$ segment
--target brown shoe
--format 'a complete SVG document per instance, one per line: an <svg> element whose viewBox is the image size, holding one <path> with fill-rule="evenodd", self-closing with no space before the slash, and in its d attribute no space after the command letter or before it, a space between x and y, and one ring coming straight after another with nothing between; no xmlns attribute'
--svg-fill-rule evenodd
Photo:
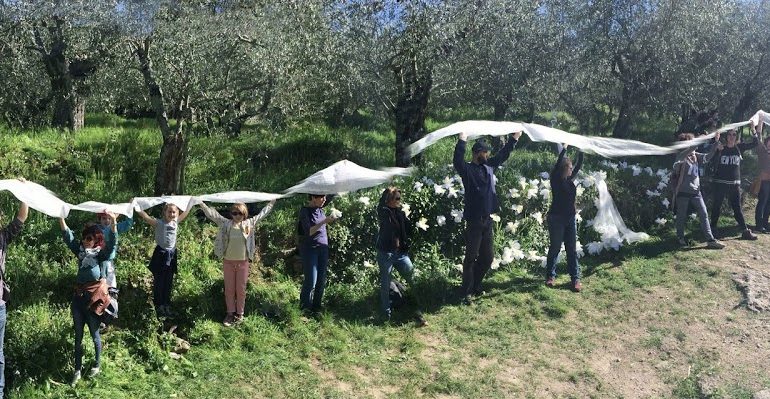
<svg viewBox="0 0 770 399"><path fill-rule="evenodd" d="M233 321L233 324L239 324L243 322L243 318L244 318L243 314L235 314Z"/></svg>
<svg viewBox="0 0 770 399"><path fill-rule="evenodd" d="M573 284L572 290L577 293L581 292L582 288L582 286L580 280L575 280Z"/></svg>
<svg viewBox="0 0 770 399"><path fill-rule="evenodd" d="M234 314L230 313L229 312L223 321L223 325L226 327L230 327L233 325L235 318Z"/></svg>

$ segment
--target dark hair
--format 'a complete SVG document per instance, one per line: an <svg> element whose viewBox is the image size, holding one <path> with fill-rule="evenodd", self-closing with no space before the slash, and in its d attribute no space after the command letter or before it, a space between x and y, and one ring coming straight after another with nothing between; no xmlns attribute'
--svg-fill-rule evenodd
<svg viewBox="0 0 770 399"><path fill-rule="evenodd" d="M694 137L695 137L693 133L680 133L677 138L679 142L680 141L686 141L694 139Z"/></svg>
<svg viewBox="0 0 770 399"><path fill-rule="evenodd" d="M382 194L379 202L380 206L384 206L385 205L392 200L398 195L401 193L400 189L394 186L389 186L384 190Z"/></svg>
<svg viewBox="0 0 770 399"><path fill-rule="evenodd" d="M320 194L308 194L308 199L311 200L315 198L324 197L326 197L326 195Z"/></svg>
<svg viewBox="0 0 770 399"><path fill-rule="evenodd" d="M81 237L83 238L90 235L94 238L94 246L103 247L104 245L104 236L102 231L100 227L94 224L88 224L83 228Z"/></svg>

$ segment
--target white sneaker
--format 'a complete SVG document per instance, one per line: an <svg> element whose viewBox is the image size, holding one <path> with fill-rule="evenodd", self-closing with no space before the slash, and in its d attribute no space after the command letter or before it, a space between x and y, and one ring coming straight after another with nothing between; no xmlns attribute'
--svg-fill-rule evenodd
<svg viewBox="0 0 770 399"><path fill-rule="evenodd" d="M100 367L94 367L90 369L89 374L88 373L89 378L93 378L94 377L100 373Z"/></svg>
<svg viewBox="0 0 770 399"><path fill-rule="evenodd" d="M81 373L79 369L77 372L76 370L71 381L70 385L73 387L78 383L81 378Z"/></svg>

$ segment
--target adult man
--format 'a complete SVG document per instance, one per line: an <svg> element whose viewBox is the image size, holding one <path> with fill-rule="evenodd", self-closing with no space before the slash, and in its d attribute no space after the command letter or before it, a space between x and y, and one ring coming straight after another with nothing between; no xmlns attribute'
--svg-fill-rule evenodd
<svg viewBox="0 0 770 399"><path fill-rule="evenodd" d="M28 207L26 203L22 202L18 212L13 221L4 228L0 230L0 287L4 287L5 281L5 262L8 243L20 233L27 218L28 214ZM4 345L4 336L6 321L6 304L4 298L0 296L0 399L3 397L5 382L4 372L5 364L4 353L3 349Z"/></svg>
<svg viewBox="0 0 770 399"><path fill-rule="evenodd" d="M493 234L491 214L499 210L499 204L495 188L496 179L494 175L494 170L507 160L522 132L515 132L500 151L495 156L490 158L490 148L484 141L476 141L472 148L473 155L471 162L465 162L467 134L461 132L455 148L453 160L454 167L462 179L464 187L464 210L463 217L466 221L465 241L466 247L463 268L461 293L464 303L469 304L473 296L481 293L481 283L493 260Z"/></svg>

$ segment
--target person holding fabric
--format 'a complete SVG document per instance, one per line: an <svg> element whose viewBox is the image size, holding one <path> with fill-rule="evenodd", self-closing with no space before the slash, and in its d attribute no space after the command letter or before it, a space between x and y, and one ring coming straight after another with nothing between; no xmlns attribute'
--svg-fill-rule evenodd
<svg viewBox="0 0 770 399"><path fill-rule="evenodd" d="M108 259L104 261L105 265L102 266L106 269L106 280L109 288L109 292L112 297L117 299L118 292L116 280L115 265L115 260L118 249L116 245ZM106 235L112 226L112 217L106 213L97 213L98 225L101 229L103 234ZM133 225L133 218L129 217L117 224L117 232L119 236L127 232Z"/></svg>
<svg viewBox="0 0 770 399"><path fill-rule="evenodd" d="M465 162L467 134L461 132L454 151L453 164L455 169L462 179L464 187L464 208L463 217L466 221L465 238L466 247L464 257L462 278L461 295L465 304L470 304L473 296L479 296L482 292L481 283L493 260L493 223L490 215L500 209L495 187L496 179L493 172L509 158L510 154L521 135L521 132L514 132L504 146L495 156L490 158L490 147L482 141L476 141L472 147L472 162Z"/></svg>
<svg viewBox="0 0 770 399"><path fill-rule="evenodd" d="M333 196L309 194L309 200L306 206L301 208L298 215L298 233L300 237L299 250L303 265L304 279L300 295L300 306L303 311L317 313L321 311L323 293L325 288L329 254L327 229L326 225L338 219L332 216L327 217L322 208L330 201Z"/></svg>
<svg viewBox="0 0 770 399"><path fill-rule="evenodd" d="M245 203L234 203L230 208L231 220L224 217L201 201L200 205L205 215L219 227L215 241L214 250L216 256L223 261L223 268L225 299L227 313L222 325L228 327L243 321L246 293L250 262L253 260L256 251L255 232L257 224L270 213L274 206L276 200L272 200L256 216L248 218L248 209Z"/></svg>
<svg viewBox="0 0 770 399"><path fill-rule="evenodd" d="M380 290L381 308L384 316L388 321L392 314L390 294L391 278L391 272L394 266L401 276L405 278L409 287L413 288L414 267L408 254L409 246L409 236L412 231L412 226L401 206L401 190L391 185L383 191L377 207L379 226L376 243L378 264L380 273ZM428 325L419 310L414 318L418 327Z"/></svg>
<svg viewBox="0 0 770 399"><path fill-rule="evenodd" d="M678 155L673 166L673 173L671 178L674 184L673 197L672 203L676 213L676 231L679 244L683 246L690 245L685 236L684 230L687 219L688 207L694 208L700 220L702 231L707 240L707 248L720 249L724 248L724 244L715 239L712 233L705 204L701 193L700 180L700 167L710 161L716 153L717 147L713 146L710 152L706 154L698 152L694 149L685 150ZM693 140L694 135L690 133L683 133L679 135L679 141ZM719 132L714 138L719 141Z"/></svg>
<svg viewBox="0 0 770 399"><path fill-rule="evenodd" d="M755 223L757 231L761 233L770 233L770 226L769 222L770 216L770 135L759 144L757 151L760 185L755 213ZM760 134L762 129L760 125Z"/></svg>
<svg viewBox="0 0 770 399"><path fill-rule="evenodd" d="M75 386L81 378L82 360L83 353L82 342L85 324L87 324L94 344L95 352L95 362L89 373L89 377L93 377L100 373L100 358L102 346L99 328L100 322L99 317L110 302L106 279L105 261L112 253L118 241L115 214L109 214L112 219L111 227L106 236L98 225L88 224L82 231L80 243L76 241L72 230L68 227L64 218L59 219L63 240L69 249L78 257L78 267L75 290L72 300L71 307L75 336L74 363L75 367L71 384Z"/></svg>
<svg viewBox="0 0 770 399"><path fill-rule="evenodd" d="M3 288L3 295L5 290L4 288L6 284L5 277L5 263L9 243L20 234L27 218L29 209L27 203L21 202L16 217L6 226L0 230L0 288ZM5 382L4 371L5 367L4 348L4 336L7 318L6 301L8 298L5 294L0 297L0 399L3 398ZM22 178L18 180L24 181Z"/></svg>
<svg viewBox="0 0 770 399"><path fill-rule="evenodd" d="M735 219L742 231L741 239L756 240L757 238L746 225L741 205L741 197L740 186L741 182L740 169L742 159L742 153L759 145L759 139L752 127L753 141L749 143L737 143L737 130L729 130L726 135L726 144L717 141L715 158L716 164L716 169L712 180L713 184L713 199L711 221L711 230L715 233L721 210L722 203L726 195L733 210Z"/></svg>
<svg viewBox="0 0 770 399"><path fill-rule="evenodd" d="M567 144L556 148L559 153L557 161L550 174L550 184L552 196L552 203L547 216L547 220L550 244L546 260L546 285L550 287L554 286L556 274L556 262L563 243L564 244L567 260L568 269L571 279L571 287L574 292L580 292L582 288L580 280L580 269L577 258L576 203L576 186L573 179L579 173L583 160L583 153L579 151L577 163L573 166L572 161L566 157Z"/></svg>
<svg viewBox="0 0 770 399"><path fill-rule="evenodd" d="M156 312L161 317L169 317L173 316L170 299L173 286L173 278L177 271L178 251L176 246L178 226L189 214L192 208L185 211L180 214L177 206L167 202L163 208L163 218L153 218L141 210L136 210L143 220L154 227L154 236L156 244L148 267L153 275L153 300Z"/></svg>

